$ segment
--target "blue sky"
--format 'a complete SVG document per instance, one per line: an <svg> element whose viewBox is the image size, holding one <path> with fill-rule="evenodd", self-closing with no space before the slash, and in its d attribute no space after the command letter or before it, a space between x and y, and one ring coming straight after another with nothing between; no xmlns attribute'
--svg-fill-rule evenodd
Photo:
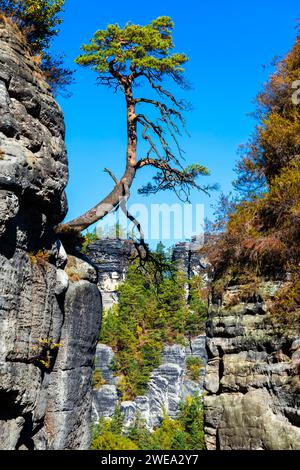
<svg viewBox="0 0 300 470"><path fill-rule="evenodd" d="M183 146L186 152L187 163L198 162L210 168L211 175L205 182L218 183L223 191L229 192L234 178L233 168L237 157L238 145L247 141L256 123L248 115L253 109L253 100L272 69L262 67L270 62L275 55L283 56L292 45L296 35L296 21L300 16L299 0L219 0L211 1L197 0L137 1L67 0L65 16L60 35L53 44L55 50L65 53L67 65L76 70L76 83L71 87L72 95L68 100L60 97L59 102L64 111L67 129L67 141L70 169L70 178L67 190L69 205L68 219L75 217L91 207L110 191L112 184L108 176L102 170L107 165L118 177L123 173L126 138L124 99L121 93L115 94L110 89L95 86L95 72L75 66L72 61L80 52L80 44L87 43L97 29L104 29L108 23L118 23L122 26L128 21L140 24L146 24L158 16L165 15L172 17L175 23L174 40L177 51L186 53L191 58L186 67L186 76L194 88L186 93L179 90L179 96L184 97L193 103L193 111L186 116L191 137L183 138ZM142 181L142 172L135 182L130 203L173 203L177 201L172 194L165 192L147 199L135 193ZM191 198L193 204L204 203L206 216L212 216L212 206L218 198L218 192L213 193L210 198L194 191Z"/></svg>

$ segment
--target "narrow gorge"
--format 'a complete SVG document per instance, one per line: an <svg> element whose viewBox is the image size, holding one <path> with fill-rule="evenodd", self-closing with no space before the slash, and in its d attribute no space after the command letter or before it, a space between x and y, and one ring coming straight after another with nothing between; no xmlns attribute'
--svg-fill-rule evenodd
<svg viewBox="0 0 300 470"><path fill-rule="evenodd" d="M131 240L103 239L89 244L85 254L65 247L55 230L65 217L68 209L65 191L68 180L68 163L66 151L64 117L37 63L33 59L17 27L0 16L0 346L0 448L7 450L86 450L90 448L92 424L101 417L111 417L118 403L125 418L125 427L130 428L138 412L150 431L159 425L165 413L176 419L180 404L186 397L200 393L203 397L205 442L207 450L259 450L300 449L300 336L297 328L283 334L273 326L268 305L282 282L265 281L250 296L241 285L228 287L220 298L209 295L208 317L204 333L187 339L187 344L164 344L160 365L152 371L147 391L133 400L123 400L118 390L118 378L113 370L114 352L110 346L98 343L103 306L107 310L118 301L117 288L125 279L135 248ZM174 246L173 259L189 279L200 274L207 283L207 261L197 250L195 244L185 243ZM196 357L201 365L198 377L190 378L187 364L190 356ZM94 371L99 370L105 383L93 388Z"/></svg>

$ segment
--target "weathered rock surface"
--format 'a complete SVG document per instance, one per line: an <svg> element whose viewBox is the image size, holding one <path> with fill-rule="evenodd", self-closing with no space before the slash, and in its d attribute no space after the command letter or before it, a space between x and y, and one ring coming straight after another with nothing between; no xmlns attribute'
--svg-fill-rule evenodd
<svg viewBox="0 0 300 470"><path fill-rule="evenodd" d="M203 378L205 366L207 359L204 336L199 336L191 341L191 345L187 347L180 345L166 346L163 352L160 366L154 370L149 381L147 393L143 396L139 396L133 401L121 401L121 396L117 388L118 378L113 374L114 353L110 347L102 344L97 344L96 361L96 366L101 372L102 376L107 383L93 392L93 418L96 422L101 416L108 417L112 416L114 410L119 402L121 405L121 410L124 415L124 427L127 428L133 424L138 412L146 425L150 430L159 425L165 412L171 417L176 419L179 409L179 405L187 396L191 396L203 392ZM191 355L198 358L203 365L198 380L191 380L188 375L187 366L187 358Z"/></svg>
<svg viewBox="0 0 300 470"><path fill-rule="evenodd" d="M0 117L0 189L11 191L16 197L26 201L32 212L38 220L46 216L48 220L40 224L43 229L47 222L59 222L66 213L66 202L64 191L68 177L68 171L65 144L64 142L65 128L62 112L52 95L49 86L43 78L39 69L35 64L20 36L13 26L0 20ZM35 205L39 204L38 210L34 210L33 200Z"/></svg>
<svg viewBox="0 0 300 470"><path fill-rule="evenodd" d="M205 282L207 278L206 273L207 261L203 255L199 251L203 245L204 237L200 236L198 237L193 237L190 242L181 242L176 244L173 249L172 256L172 260L176 265L178 270L182 271L188 279L192 279L195 276L201 276ZM189 283L186 283L185 289L186 293L186 300L188 301L190 294L190 289L191 287Z"/></svg>
<svg viewBox="0 0 300 470"><path fill-rule="evenodd" d="M209 356L205 380L205 388L208 393L204 398L205 408L205 427L207 448L211 450L265 449L270 450L279 450L300 449L300 392L298 351L300 342L296 332L285 335L275 332L270 320L270 315L263 303L241 304L229 307L227 294L226 306L212 308L207 327L207 348Z"/></svg>
<svg viewBox="0 0 300 470"><path fill-rule="evenodd" d="M54 226L62 220L66 213L67 208L64 190L68 179L68 171L64 137L65 130L63 116L39 70L32 59L19 33L14 26L1 19L0 24L0 338L0 448L5 449L74 449L87 448L89 444L89 426L91 406L91 385L93 356L100 324L101 308L101 297L96 285L96 275L95 270L89 280L82 280L80 270L77 283L63 270L67 260L66 254L54 233Z"/></svg>
<svg viewBox="0 0 300 470"><path fill-rule="evenodd" d="M203 274L207 264L206 260L203 256L199 254L199 250L203 245L203 237L193 237L191 242L183 242L176 244L173 250L172 258L173 262L177 263L178 268L184 272L189 279L196 275Z"/></svg>
<svg viewBox="0 0 300 470"><path fill-rule="evenodd" d="M133 243L131 240L123 239L114 239L106 238L104 239L100 239L88 246L87 254L97 268L98 274L98 285L102 295L103 308L108 309L118 301L117 287L124 281L133 256L136 256L136 251Z"/></svg>
<svg viewBox="0 0 300 470"><path fill-rule="evenodd" d="M64 309L64 320L60 340L61 346L59 350L53 370L50 375L48 394L48 403L45 418L45 424L47 428L47 437L54 449L88 449L90 444L90 433L92 390L92 371L96 344L100 327L101 311L101 299L97 285L85 280L81 280L77 282L71 282L65 296Z"/></svg>

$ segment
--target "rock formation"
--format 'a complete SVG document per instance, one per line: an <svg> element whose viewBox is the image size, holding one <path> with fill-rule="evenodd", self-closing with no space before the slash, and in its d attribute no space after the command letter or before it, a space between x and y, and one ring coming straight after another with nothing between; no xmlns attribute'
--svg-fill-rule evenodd
<svg viewBox="0 0 300 470"><path fill-rule="evenodd" d="M203 274L206 268L207 262L203 256L204 255L199 254L199 249L203 246L203 242L202 237L193 237L191 242L185 242L177 243L173 249L172 257L172 261L177 264L178 269L184 272L189 279L196 275Z"/></svg>
<svg viewBox="0 0 300 470"><path fill-rule="evenodd" d="M120 398L112 368L113 354L109 346L97 345L96 363L106 383L92 393L92 370L101 317L101 290L104 298L104 306L108 309L117 299L116 287L124 280L134 248L131 242L124 240L99 240L88 248L94 264L81 254L67 255L54 230L55 226L62 221L67 211L66 197L64 192L68 177L68 168L64 138L65 129L63 115L39 69L29 52L19 31L12 23L0 18L0 338L0 449L85 449L89 448L92 401L93 405L93 419L111 415ZM234 302L233 297L240 292L238 287L227 291L220 306L212 306L207 327L207 339L201 335L187 348L178 345L165 347L161 365L153 371L147 393L134 401L122 403L126 426L130 426L138 410L150 429L159 423L165 408L173 418L177 414L179 400L203 389L203 375L197 382L188 378L186 360L192 354L205 362L208 354L205 382L205 428L207 449L300 449L300 339L298 333L278 334L273 328L268 311L266 290L250 302ZM174 256L188 276L200 273L205 265L190 244L181 244L175 247Z"/></svg>
<svg viewBox="0 0 300 470"><path fill-rule="evenodd" d="M234 302L240 292L240 287L228 289L221 305L212 307L207 327L207 347L209 359L206 371L205 388L208 393L205 397L205 428L207 449L214 450L284 450L300 449L300 339L297 332L277 333L272 324L265 301L276 291L277 286L273 283L266 283L260 287L259 296L246 303Z"/></svg>
<svg viewBox="0 0 300 470"><path fill-rule="evenodd" d="M89 257L97 268L98 274L98 286L102 295L103 308L107 309L111 308L113 304L118 301L117 288L124 280L133 257L137 254L132 240L122 239L103 238L105 239L100 239L88 246L87 253Z"/></svg>
<svg viewBox="0 0 300 470"><path fill-rule="evenodd" d="M54 227L65 217L67 206L64 190L69 176L64 139L65 129L63 115L41 73L30 54L18 29L8 21L1 17L0 24L0 335L0 445L2 449L80 449L89 447L92 364L100 322L101 300L96 284L96 271L82 259L68 259L54 232ZM80 267L80 272L68 277L68 267L72 262Z"/></svg>
<svg viewBox="0 0 300 470"><path fill-rule="evenodd" d="M113 372L114 353L110 347L102 344L97 344L95 367L100 370L105 383L99 388L94 390L93 401L93 420L98 421L100 417L111 417L118 403L120 403L124 418L124 427L128 428L133 424L138 412L145 424L150 430L159 425L165 412L172 418L176 418L180 402L186 398L203 392L203 377L207 358L205 346L205 335L193 339L188 347L180 345L165 346L162 356L161 365L152 372L147 391L145 395L137 397L134 401L122 401L117 387L118 379ZM187 368L187 359L191 356L198 358L202 365L198 380L192 380L189 376Z"/></svg>

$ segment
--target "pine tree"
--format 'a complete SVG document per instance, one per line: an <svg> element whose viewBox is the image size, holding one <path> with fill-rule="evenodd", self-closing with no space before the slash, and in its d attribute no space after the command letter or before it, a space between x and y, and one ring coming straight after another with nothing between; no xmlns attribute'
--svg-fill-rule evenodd
<svg viewBox="0 0 300 470"><path fill-rule="evenodd" d="M119 288L119 304L104 315L100 340L110 345L114 349L116 356L116 372L123 377L118 386L126 399L130 399L145 392L152 370L159 365L162 351L165 343L184 343L186 333L198 334L204 318L193 320L193 331L191 331L191 312L186 304L185 293L186 280L182 273L178 273L170 263L157 264L158 258L154 261L149 261L142 267L135 264L130 267L125 281ZM204 303L201 301L204 309Z"/></svg>
<svg viewBox="0 0 300 470"><path fill-rule="evenodd" d="M195 181L199 175L208 175L208 170L198 163L184 168L182 164L183 153L178 140L181 127L185 128L183 112L189 109L184 101L176 99L170 91L162 86L163 80L168 79L185 89L184 65L189 59L184 53L173 52L174 46L172 36L174 24L169 17L161 16L144 26L127 23L123 29L117 24L108 25L106 29L97 31L89 43L82 46L83 53L76 60L77 64L90 68L96 72L98 85L104 85L122 92L125 98L127 130L127 147L125 163L125 171L121 179L117 179L109 169L105 169L115 182L115 187L102 201L82 215L67 224L80 231L101 219L129 197L132 184L137 173L143 168L150 167L157 171L152 183L145 184L139 192L143 194L155 193L166 190L173 190L179 198L188 199L191 188L207 191L207 187L201 186ZM149 148L142 158L138 159L138 136L144 141ZM145 86L149 91L149 97L135 96L134 89L138 86ZM156 95L153 99L153 91Z"/></svg>

